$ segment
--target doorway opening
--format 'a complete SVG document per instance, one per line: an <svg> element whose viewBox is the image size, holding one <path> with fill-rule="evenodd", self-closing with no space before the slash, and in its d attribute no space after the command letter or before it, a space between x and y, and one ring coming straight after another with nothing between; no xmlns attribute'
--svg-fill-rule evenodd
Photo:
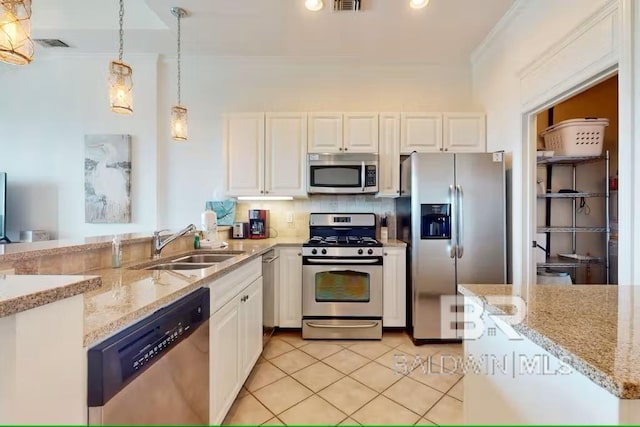
<svg viewBox="0 0 640 427"><path fill-rule="evenodd" d="M617 255L618 193L617 173L618 169L618 75L613 75L564 100L534 114L536 136L532 141L536 146L536 190L533 194L534 217L536 226L534 237L537 246L533 249L536 268L536 283L579 284L617 284L618 259ZM580 118L583 128L572 127L570 132L563 134L561 148L555 150L548 133L546 146L543 136L551 126ZM594 155L594 138L600 138L598 149L602 147L600 155ZM574 144L569 155L557 155L566 149L566 144ZM596 135L603 130L604 135Z"/></svg>

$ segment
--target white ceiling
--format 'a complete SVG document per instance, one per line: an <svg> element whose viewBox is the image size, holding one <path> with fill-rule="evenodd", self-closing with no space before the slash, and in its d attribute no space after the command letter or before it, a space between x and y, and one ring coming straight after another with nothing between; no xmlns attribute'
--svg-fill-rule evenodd
<svg viewBox="0 0 640 427"><path fill-rule="evenodd" d="M184 7L191 15L182 21L183 51L217 56L306 57L344 57L380 61L395 61L445 64L467 62L471 53L510 6L514 0L431 0L427 8L416 10L409 8L407 0L362 0L363 10L359 12L332 12L332 0L324 0L325 6L319 13L305 10L303 0L125 0L125 60L127 53L160 53L174 55L176 47L176 18L169 12L172 6ZM59 38L71 45L73 52L117 53L118 0L47 0L32 2L32 34L34 38ZM36 54L49 54L57 50L37 47Z"/></svg>

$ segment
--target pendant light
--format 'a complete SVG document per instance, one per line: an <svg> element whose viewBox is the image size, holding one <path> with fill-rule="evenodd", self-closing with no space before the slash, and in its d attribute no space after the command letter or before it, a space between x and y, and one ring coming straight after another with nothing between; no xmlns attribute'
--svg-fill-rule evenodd
<svg viewBox="0 0 640 427"><path fill-rule="evenodd" d="M176 141L187 141L187 108L181 104L181 19L187 15L187 11L178 7L173 7L171 10L172 14L177 17L177 104L171 107L171 129L172 139Z"/></svg>
<svg viewBox="0 0 640 427"><path fill-rule="evenodd" d="M308 10L313 11L318 11L322 9L323 7L323 1L321 0L305 0L305 6Z"/></svg>
<svg viewBox="0 0 640 427"><path fill-rule="evenodd" d="M132 105L132 68L123 61L123 41L124 35L123 28L124 6L124 0L120 0L119 23L119 59L116 61L111 61L109 67L109 83L110 87L109 91L110 105L111 111L123 114L130 114L133 112Z"/></svg>
<svg viewBox="0 0 640 427"><path fill-rule="evenodd" d="M30 63L33 57L34 49L33 41L30 36L31 30L31 0L0 0L0 61L17 65L24 65Z"/></svg>
<svg viewBox="0 0 640 427"><path fill-rule="evenodd" d="M411 8L415 9L419 9L423 8L427 6L429 2L429 0L410 0L410 2L409 3Z"/></svg>

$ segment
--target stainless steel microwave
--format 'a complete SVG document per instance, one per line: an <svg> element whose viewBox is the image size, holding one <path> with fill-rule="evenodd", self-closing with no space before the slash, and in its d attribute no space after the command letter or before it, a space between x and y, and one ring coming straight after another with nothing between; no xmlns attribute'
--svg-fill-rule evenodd
<svg viewBox="0 0 640 427"><path fill-rule="evenodd" d="M378 192L378 155L366 153L351 153L347 154L308 154L308 193L341 194L362 194Z"/></svg>

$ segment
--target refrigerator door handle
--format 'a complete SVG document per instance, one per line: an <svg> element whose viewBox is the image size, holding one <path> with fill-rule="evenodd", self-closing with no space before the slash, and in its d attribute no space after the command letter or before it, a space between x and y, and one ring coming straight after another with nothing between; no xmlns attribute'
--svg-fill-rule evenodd
<svg viewBox="0 0 640 427"><path fill-rule="evenodd" d="M461 185L456 185L457 203L457 208L458 208L456 221L457 225L457 257L462 258L464 254L464 193Z"/></svg>
<svg viewBox="0 0 640 427"><path fill-rule="evenodd" d="M452 214L451 227L451 241L449 249L450 258L455 258L458 252L457 245L457 226L455 225L457 222L457 194L456 189L453 185L449 185L449 193L451 204L452 204L451 209Z"/></svg>

